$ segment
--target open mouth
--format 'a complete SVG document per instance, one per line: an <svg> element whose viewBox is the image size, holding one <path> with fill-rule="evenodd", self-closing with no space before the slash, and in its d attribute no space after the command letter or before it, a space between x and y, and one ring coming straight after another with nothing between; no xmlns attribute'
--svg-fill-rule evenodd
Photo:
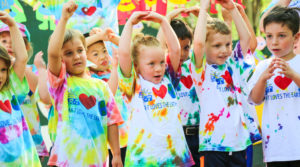
<svg viewBox="0 0 300 167"><path fill-rule="evenodd" d="M109 63L106 61L105 61L101 62L102 67L103 66L105 66Z"/></svg>

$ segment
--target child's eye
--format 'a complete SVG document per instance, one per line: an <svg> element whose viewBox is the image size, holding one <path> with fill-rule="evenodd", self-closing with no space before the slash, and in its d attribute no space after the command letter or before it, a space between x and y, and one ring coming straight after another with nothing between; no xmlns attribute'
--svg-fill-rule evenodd
<svg viewBox="0 0 300 167"><path fill-rule="evenodd" d="M6 44L8 42L6 40L2 40L2 43Z"/></svg>
<svg viewBox="0 0 300 167"><path fill-rule="evenodd" d="M8 70L6 68L2 68L1 71L2 72L6 72Z"/></svg>
<svg viewBox="0 0 300 167"><path fill-rule="evenodd" d="M152 66L154 65L154 62L152 62L150 63L148 64Z"/></svg>
<svg viewBox="0 0 300 167"><path fill-rule="evenodd" d="M226 47L229 47L230 45L230 43L228 43L227 42Z"/></svg>
<svg viewBox="0 0 300 167"><path fill-rule="evenodd" d="M188 51L190 48L190 46L186 46L187 47L183 47L185 48L183 49Z"/></svg>
<svg viewBox="0 0 300 167"><path fill-rule="evenodd" d="M66 56L70 56L74 53L70 51L71 52L66 52L65 54Z"/></svg>
<svg viewBox="0 0 300 167"><path fill-rule="evenodd" d="M284 38L282 37L286 37L286 35L282 34L280 34L279 37Z"/></svg>
<svg viewBox="0 0 300 167"><path fill-rule="evenodd" d="M83 49L78 49L78 53L82 53L83 51Z"/></svg>
<svg viewBox="0 0 300 167"><path fill-rule="evenodd" d="M216 45L213 46L217 48L218 48L222 45L218 44Z"/></svg>
<svg viewBox="0 0 300 167"><path fill-rule="evenodd" d="M103 50L103 53L106 53L107 51L108 50Z"/></svg>
<svg viewBox="0 0 300 167"><path fill-rule="evenodd" d="M98 53L94 53L93 56L97 57L98 55Z"/></svg>
<svg viewBox="0 0 300 167"><path fill-rule="evenodd" d="M268 35L265 37L270 38L272 37L272 35Z"/></svg>
<svg viewBox="0 0 300 167"><path fill-rule="evenodd" d="M165 64L165 61L161 61L160 64Z"/></svg>

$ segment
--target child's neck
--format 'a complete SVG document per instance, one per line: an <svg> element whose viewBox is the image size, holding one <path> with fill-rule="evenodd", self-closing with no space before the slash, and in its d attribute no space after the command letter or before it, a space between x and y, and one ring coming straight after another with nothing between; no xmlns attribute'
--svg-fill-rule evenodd
<svg viewBox="0 0 300 167"><path fill-rule="evenodd" d="M280 57L281 58L286 61L288 61L292 59L296 56L294 52L293 53L293 49L291 52L284 56Z"/></svg>

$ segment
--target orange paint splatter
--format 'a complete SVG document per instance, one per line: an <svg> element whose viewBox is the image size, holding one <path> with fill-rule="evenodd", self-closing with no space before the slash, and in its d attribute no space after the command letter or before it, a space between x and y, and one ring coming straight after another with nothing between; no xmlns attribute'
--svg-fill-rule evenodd
<svg viewBox="0 0 300 167"><path fill-rule="evenodd" d="M167 149L169 149L172 155L175 156L176 156L175 148L173 148L173 142L170 135L167 136L167 141L168 145Z"/></svg>
<svg viewBox="0 0 300 167"><path fill-rule="evenodd" d="M219 119L223 114L225 109L224 108L219 112L221 113L217 116L212 113L208 115L210 116L210 117L208 121L205 125L205 133L209 132L214 131L214 125Z"/></svg>

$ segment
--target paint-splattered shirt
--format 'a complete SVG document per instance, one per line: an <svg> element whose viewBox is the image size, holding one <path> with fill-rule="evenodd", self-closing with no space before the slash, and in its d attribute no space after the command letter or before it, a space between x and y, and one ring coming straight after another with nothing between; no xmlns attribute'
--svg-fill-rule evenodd
<svg viewBox="0 0 300 167"><path fill-rule="evenodd" d="M0 166L24 166L37 167L41 166L35 145L32 139L29 129L22 111L19 104L23 102L29 90L27 82L25 78L21 82L13 69L11 69L9 77L9 85L1 89L0 96Z"/></svg>
<svg viewBox="0 0 300 167"><path fill-rule="evenodd" d="M191 166L193 161L184 137L183 129L180 120L180 115L178 105L178 101L174 87L178 83L180 75L173 71L170 65L167 65L166 73L160 84L155 84L143 79L141 75L139 78L132 67L131 77L127 78L123 76L120 67L119 70L119 87L129 107L129 118L128 122L129 126L129 133L127 149L125 162L125 166L131 167L134 166ZM169 59L167 59L168 64L171 64Z"/></svg>
<svg viewBox="0 0 300 167"><path fill-rule="evenodd" d="M300 139L300 135L299 131L300 127L300 88L291 79L284 76L278 73L281 69L276 69L274 73L275 75L270 78L267 82L265 93L262 121L263 151L264 149L264 159L266 162L279 161L291 161L300 160L300 147L299 143ZM272 58L260 62L257 67L250 81L250 88L253 88L263 72L265 71L270 64L272 60ZM300 74L300 68L299 64L300 60L300 55L298 55L287 62L294 71Z"/></svg>
<svg viewBox="0 0 300 167"><path fill-rule="evenodd" d="M246 82L253 70L253 67L246 62L241 50L240 44L238 43L231 56L223 65L212 65L206 63L206 59L204 56L203 65L204 68L196 69L194 63L190 66L193 80L194 80L198 97L199 97L201 109L199 132L199 151L223 151L227 152L234 151L240 151L245 149L252 143L251 140L256 141L260 139L260 135L255 120L255 108L248 103L248 91ZM194 61L194 57L192 57L192 61Z"/></svg>
<svg viewBox="0 0 300 167"><path fill-rule="evenodd" d="M127 107L125 102L122 97L122 92L121 94L119 87L116 92L114 97L117 105L122 116L124 123L118 126L119 130L119 138L120 148L126 147L127 146L128 136L128 130L129 128L127 123L128 117ZM91 71L90 72L92 77L101 79L107 82L109 80L111 72L111 70L107 70L109 71L95 73Z"/></svg>
<svg viewBox="0 0 300 167"><path fill-rule="evenodd" d="M176 89L178 100L179 98L178 106L180 109L181 120L183 125L186 126L192 126L199 125L200 117L199 118L200 109L200 105L199 100L197 96L195 86L193 82L189 68L191 61L192 60L188 59L181 65L181 76L180 81Z"/></svg>
<svg viewBox="0 0 300 167"><path fill-rule="evenodd" d="M40 124L39 114L37 106L37 103L39 99L38 89L37 88L34 94L30 89L23 103L21 104L21 108L23 112L27 123L31 133L32 137L37 149L39 156L47 156L49 155L44 141L42 136ZM33 65L27 65L27 68L29 68L36 74L37 74L37 70L35 66Z"/></svg>
<svg viewBox="0 0 300 167"><path fill-rule="evenodd" d="M108 86L104 81L94 78L87 79L73 76L70 76L66 71L65 65L63 62L59 76L58 78L49 71L48 70L49 86L49 92L54 101L54 112L58 112L57 113L55 118L55 114L51 119L56 119L57 123L56 136L49 160L48 165L63 166L105 166L108 153L107 148L107 127L113 124L117 124L122 122L122 119L112 94Z"/></svg>

